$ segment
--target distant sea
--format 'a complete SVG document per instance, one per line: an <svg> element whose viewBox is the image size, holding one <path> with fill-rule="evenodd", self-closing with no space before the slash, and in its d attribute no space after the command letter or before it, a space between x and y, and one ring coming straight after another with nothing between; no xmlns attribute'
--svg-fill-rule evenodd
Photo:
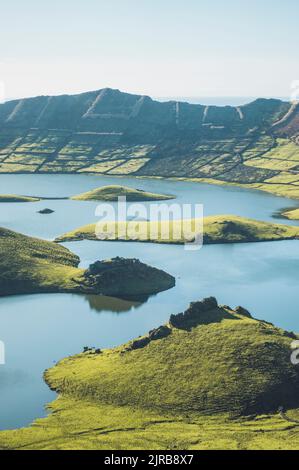
<svg viewBox="0 0 299 470"><path fill-rule="evenodd" d="M175 100L174 101L186 102L194 104L201 104L206 106L210 105L223 106L231 105L232 106L238 106L246 104L252 102L259 97L199 97L192 97L182 96L174 97L156 97L155 99L162 102ZM285 101L289 101L289 98L285 97L275 97L276 99L280 99Z"/></svg>

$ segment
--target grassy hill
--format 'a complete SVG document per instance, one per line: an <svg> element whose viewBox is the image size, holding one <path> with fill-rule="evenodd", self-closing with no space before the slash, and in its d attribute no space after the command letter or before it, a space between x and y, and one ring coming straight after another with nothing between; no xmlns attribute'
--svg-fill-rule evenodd
<svg viewBox="0 0 299 470"><path fill-rule="evenodd" d="M234 311L228 308L219 308L215 299L208 299L202 302L193 303L184 314L173 315L168 325L115 350L104 352L98 356L82 354L74 358L64 360L45 375L46 379L53 388L80 398L88 396L103 403L134 406L181 413L191 411L208 413L229 412L242 415L277 411L280 405L288 408L299 405L299 374L290 361L290 344L293 338L271 325L252 319L244 309Z"/></svg>
<svg viewBox="0 0 299 470"><path fill-rule="evenodd" d="M174 199L174 196L158 194L154 193L148 192L141 190L118 185L110 185L108 186L104 186L82 194L75 196L70 198L74 200L87 201L117 201L119 197L126 197L127 201L154 201Z"/></svg>
<svg viewBox="0 0 299 470"><path fill-rule="evenodd" d="M64 360L45 374L46 382L61 395L51 406L53 414L28 428L0 433L0 448L39 449L251 449L299 449L299 431L297 426L286 421L276 411L282 406L290 419L298 416L299 398L299 371L290 361L291 344L296 336L277 328L266 322L256 320L241 306L234 310L226 306L218 306L215 299L211 298L200 302L195 302L182 314L172 315L168 324L124 345L111 350L98 351L92 350Z"/></svg>
<svg viewBox="0 0 299 470"><path fill-rule="evenodd" d="M278 224L268 223L231 215L223 216L205 216L203 223L204 244L251 242L270 241L299 238L299 228ZM149 241L157 243L174 243L181 244L191 240L193 235L189 232L182 234L178 227L181 227L181 221L177 221L170 222L169 231L163 222L152 222L144 221L136 222L132 222L107 223L108 228L104 227L100 230L96 228L96 224L91 224L74 230L63 235L56 239L57 242L76 241L85 239L92 240L101 240L104 236L111 240L118 239L123 240L123 238L119 238L117 234L126 234L127 241ZM191 221L190 226L191 230L195 230L197 225L195 221ZM130 225L135 231L133 240L130 229ZM155 232L152 228L156 228Z"/></svg>
<svg viewBox="0 0 299 470"><path fill-rule="evenodd" d="M227 106L223 107L198 105L173 101L161 103L146 96L133 95L110 89L105 89L73 96L40 97L11 101L0 105L0 173L86 173L121 176L130 175L170 178L185 178L203 181L242 185L299 199L299 159L298 155L299 107L291 103L273 99L259 99L241 107Z"/></svg>
<svg viewBox="0 0 299 470"><path fill-rule="evenodd" d="M83 271L78 269L79 258L64 247L42 240L25 236L0 227L0 295L42 292L52 292L71 291L78 287L78 285L75 279L79 279Z"/></svg>

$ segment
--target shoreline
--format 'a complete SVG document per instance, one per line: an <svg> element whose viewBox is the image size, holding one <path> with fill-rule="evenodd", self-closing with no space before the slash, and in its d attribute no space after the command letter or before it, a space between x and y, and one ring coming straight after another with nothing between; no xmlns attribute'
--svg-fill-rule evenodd
<svg viewBox="0 0 299 470"><path fill-rule="evenodd" d="M294 201L299 201L299 187L290 184L258 183L241 183L231 182L210 178L199 178L177 177L169 177L150 175L152 176L146 176L133 174L123 175L112 175L94 172L79 173L77 172L59 172L55 173L45 172L32 173L16 172L4 172L0 174L0 178L2 175L9 176L20 175L33 176L44 175L51 176L86 176L114 178L120 179L145 180L179 181L204 184L219 186L226 186L245 190L262 192L273 196L285 198ZM69 197L59 197L55 198L47 197L40 197L41 200L66 200L71 198ZM283 189L294 191L298 195L293 195ZM274 189L267 189L267 186Z"/></svg>

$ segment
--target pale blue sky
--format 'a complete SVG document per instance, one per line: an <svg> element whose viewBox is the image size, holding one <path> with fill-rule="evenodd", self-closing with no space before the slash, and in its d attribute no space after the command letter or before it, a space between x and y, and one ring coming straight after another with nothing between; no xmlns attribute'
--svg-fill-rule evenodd
<svg viewBox="0 0 299 470"><path fill-rule="evenodd" d="M5 81L6 97L16 97L49 94L72 93L108 87L156 96L289 96L292 81L299 79L299 59L298 55L299 33L298 22L299 0L138 0L8 0L1 5L0 16L0 80Z"/></svg>

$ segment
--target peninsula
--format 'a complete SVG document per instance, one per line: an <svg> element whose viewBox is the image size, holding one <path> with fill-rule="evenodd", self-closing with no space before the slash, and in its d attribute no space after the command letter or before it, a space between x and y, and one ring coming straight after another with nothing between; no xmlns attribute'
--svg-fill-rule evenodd
<svg viewBox="0 0 299 470"><path fill-rule="evenodd" d="M158 243L169 243L182 244L194 240L194 232L196 225L194 219L190 224L190 233L181 233L182 220L170 221L169 226L164 222L134 221L134 235L130 230L130 222L107 222L107 226L110 230L104 231L104 226L100 231L95 224L87 225L62 235L56 239L56 242L62 242L88 240L112 240L149 242ZM275 241L299 238L299 227L295 227L281 224L275 224L254 220L232 215L222 215L220 216L208 216L203 219L203 240L204 244L238 243L252 242ZM126 238L117 238L119 234L127 233Z"/></svg>
<svg viewBox="0 0 299 470"><path fill-rule="evenodd" d="M149 266L137 260L119 258L103 261L99 261L92 265L86 270L77 268L81 260L67 249L55 243L26 236L0 227L0 296L22 294L45 293L55 292L60 293L75 293L105 295L124 298L132 298L140 296L149 296L170 288L175 285L175 278L161 270Z"/></svg>

